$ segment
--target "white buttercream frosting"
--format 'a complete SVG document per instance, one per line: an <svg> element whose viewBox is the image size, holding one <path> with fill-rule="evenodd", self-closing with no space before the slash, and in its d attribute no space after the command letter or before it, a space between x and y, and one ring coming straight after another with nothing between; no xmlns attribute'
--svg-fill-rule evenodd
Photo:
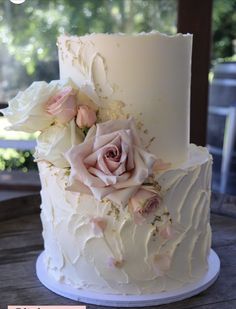
<svg viewBox="0 0 236 309"><path fill-rule="evenodd" d="M209 223L210 186L211 176L211 158L206 149L191 145L188 152L188 159L184 164L170 168L157 174L155 180L159 183L162 202L152 219L140 225L136 225L127 207L119 207L108 201L97 202L93 196L66 191L68 177L67 170L54 167L43 161L39 163L39 167L42 186L41 194L42 198L42 211L43 235L45 243L46 263L48 271L56 279L81 289L88 289L94 292L132 294L154 293L173 289L198 279L207 270L207 259L211 242L211 231ZM162 231L168 226L172 231L172 237L166 237ZM95 229L94 222L98 222Z"/></svg>
<svg viewBox="0 0 236 309"><path fill-rule="evenodd" d="M71 180L75 176L80 180L81 186L87 184L83 173L78 174L82 167L75 152L75 163L78 169L67 169L50 165L46 160L38 162L42 186L41 195L42 199L41 214L45 247L45 262L49 274L58 280L74 287L100 293L125 294L148 294L172 290L199 279L207 271L207 260L211 243L211 233L209 218L211 171L212 160L206 148L189 145L189 107L191 54L192 36L179 34L175 36L168 36L155 32L134 35L116 34L95 34L78 37L61 36L58 41L61 79L70 78L96 105L98 122L117 119L135 118L143 146L158 158L159 171L145 179L145 186L152 184L156 194L138 191L132 196L133 200L122 204L106 195L104 199L97 199L87 191L70 192ZM149 205L151 210L147 217L137 220L140 207L139 200L135 200L140 194L144 196L154 194L155 205ZM46 153L50 142L45 135L46 146L39 149L48 161ZM52 156L54 147L49 146ZM88 158L84 158L84 162L88 165ZM91 139L91 130L87 137Z"/></svg>
<svg viewBox="0 0 236 309"><path fill-rule="evenodd" d="M190 90L192 34L169 36L163 35L158 32L152 32L148 34L129 35L119 34L95 34L78 37L61 36L58 41L60 68L60 75L62 79L70 77L76 84L100 106L109 107L115 102L122 102L126 113L136 117L143 129L142 139L147 144L152 141L149 148L151 152L162 158L173 163L180 163L187 159L187 151L189 140L189 106Z"/></svg>

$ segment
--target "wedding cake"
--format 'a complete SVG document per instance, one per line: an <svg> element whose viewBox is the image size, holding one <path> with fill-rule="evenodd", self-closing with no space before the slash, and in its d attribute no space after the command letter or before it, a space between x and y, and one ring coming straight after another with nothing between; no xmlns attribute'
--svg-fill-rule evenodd
<svg viewBox="0 0 236 309"><path fill-rule="evenodd" d="M210 188L212 159L207 149L189 143L189 123L192 34L168 36L155 32L134 35L114 34L93 34L80 37L72 36L60 36L58 41L60 72L60 81L36 82L9 102L9 107L3 111L10 123L12 129L30 132L40 131L35 154L39 169L42 187L41 215L45 248L45 265L48 274L56 280L78 289L105 294L150 294L173 290L198 280L207 272L209 251L211 244L211 229L209 223Z"/></svg>

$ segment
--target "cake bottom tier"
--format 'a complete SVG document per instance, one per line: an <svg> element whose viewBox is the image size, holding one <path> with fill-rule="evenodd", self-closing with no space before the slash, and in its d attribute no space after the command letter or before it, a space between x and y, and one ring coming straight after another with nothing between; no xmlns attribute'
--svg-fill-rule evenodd
<svg viewBox="0 0 236 309"><path fill-rule="evenodd" d="M180 166L175 166L156 175L162 196L162 203L152 218L141 224L136 224L127 207L121 208L106 200L100 202L88 195L66 191L66 184L68 179L67 170L53 167L44 162L39 162L39 168L42 187L41 193L42 203L41 219L43 226L43 235L45 246L45 263L48 273L59 281L80 289L89 290L93 292L113 294L147 294L173 290L191 282L198 280L207 270L208 266L207 261L211 243L211 230L209 222L210 189L212 160L208 152L205 148L189 145L189 160ZM103 222L102 226L97 222Z"/></svg>

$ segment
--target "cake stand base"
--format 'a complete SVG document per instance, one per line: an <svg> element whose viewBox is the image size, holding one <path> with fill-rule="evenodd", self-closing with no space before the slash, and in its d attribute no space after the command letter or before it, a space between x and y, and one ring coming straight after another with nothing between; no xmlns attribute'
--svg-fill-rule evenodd
<svg viewBox="0 0 236 309"><path fill-rule="evenodd" d="M155 294L143 295L124 295L102 294L76 289L68 285L56 281L55 279L48 275L43 261L44 253L39 254L36 265L36 270L38 278L45 287L57 294L73 300L91 304L118 307L140 307L158 305L170 303L182 300L198 294L206 289L215 282L219 274L220 268L220 261L216 253L211 249L208 260L209 268L206 274L196 282L188 284L181 288L168 292L163 292Z"/></svg>

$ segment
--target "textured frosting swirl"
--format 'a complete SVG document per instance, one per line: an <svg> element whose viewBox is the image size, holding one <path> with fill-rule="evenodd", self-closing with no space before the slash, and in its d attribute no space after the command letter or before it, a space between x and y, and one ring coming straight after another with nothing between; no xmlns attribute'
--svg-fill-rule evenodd
<svg viewBox="0 0 236 309"><path fill-rule="evenodd" d="M118 208L108 202L98 202L92 196L65 191L67 177L64 169L50 168L46 163L40 162L39 166L42 185L42 208L43 236L45 241L46 263L49 273L60 281L68 283L77 288L88 289L95 292L132 294L153 293L176 288L198 279L207 269L207 259L211 242L211 231L209 223L210 184L211 178L211 158L206 149L191 145L189 152L189 160L184 164L159 173L156 177L164 193L162 206L158 209L156 215L158 219L139 225L135 224L127 208ZM173 235L169 238L163 228L171 223Z"/></svg>

